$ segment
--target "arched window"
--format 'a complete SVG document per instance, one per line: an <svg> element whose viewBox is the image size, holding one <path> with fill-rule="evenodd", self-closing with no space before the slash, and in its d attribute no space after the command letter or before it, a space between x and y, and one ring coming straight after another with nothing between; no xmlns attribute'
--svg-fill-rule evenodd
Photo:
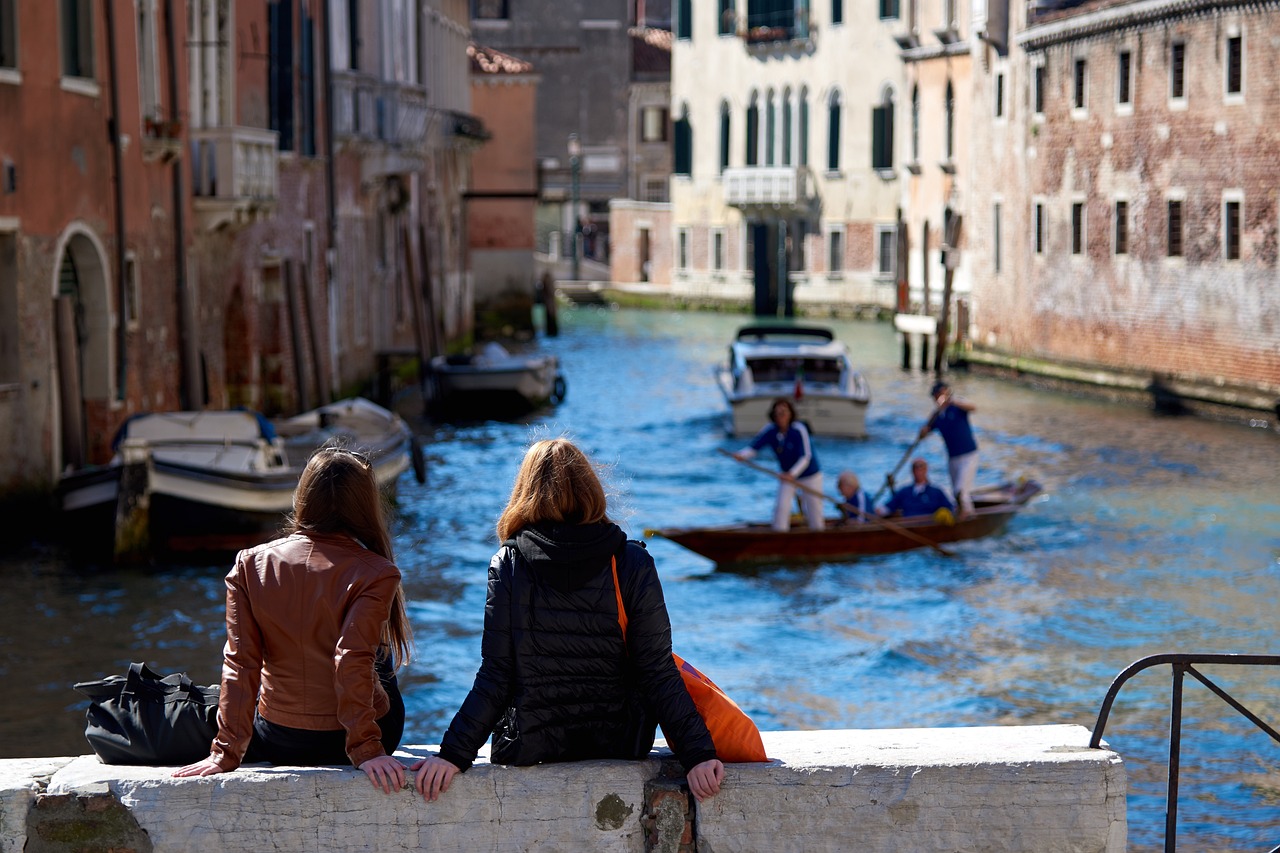
<svg viewBox="0 0 1280 853"><path fill-rule="evenodd" d="M675 175L692 176L692 130L689 118L689 105L683 104L681 116L675 123L674 132L673 171Z"/></svg>
<svg viewBox="0 0 1280 853"><path fill-rule="evenodd" d="M828 99L828 146L827 169L833 172L840 170L840 146L842 105L840 92L834 89Z"/></svg>
<svg viewBox="0 0 1280 853"><path fill-rule="evenodd" d="M770 89L767 94L766 111L765 147L765 165L772 166L776 163L777 110L776 94Z"/></svg>
<svg viewBox="0 0 1280 853"><path fill-rule="evenodd" d="M793 129L792 98L792 91L788 87L782 94L782 126L781 131L782 149L781 164L789 166L793 164L793 152L792 133Z"/></svg>
<svg viewBox="0 0 1280 853"><path fill-rule="evenodd" d="M873 108L872 147L872 169L892 169L894 164L893 152L894 142L894 99L893 90L889 87L885 87L879 105Z"/></svg>
<svg viewBox="0 0 1280 853"><path fill-rule="evenodd" d="M920 159L920 97L918 84L912 89L911 118L911 163L918 163Z"/></svg>
<svg viewBox="0 0 1280 853"><path fill-rule="evenodd" d="M798 143L798 160L800 166L808 166L809 125L808 87L802 87L799 94Z"/></svg>
<svg viewBox="0 0 1280 853"><path fill-rule="evenodd" d="M721 174L729 167L730 159L730 146L731 116L729 102L726 100L721 102L720 115L720 137L719 170Z"/></svg>
<svg viewBox="0 0 1280 853"><path fill-rule="evenodd" d="M745 154L745 166L758 166L759 140L759 110L758 93L752 92L746 115Z"/></svg>
<svg viewBox="0 0 1280 853"><path fill-rule="evenodd" d="M954 157L955 107L953 84L948 80L945 92L946 101L945 106L945 160L950 163Z"/></svg>

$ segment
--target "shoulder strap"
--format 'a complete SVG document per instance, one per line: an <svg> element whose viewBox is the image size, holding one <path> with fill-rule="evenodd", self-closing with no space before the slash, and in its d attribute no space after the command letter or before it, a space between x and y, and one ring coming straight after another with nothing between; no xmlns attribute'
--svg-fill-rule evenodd
<svg viewBox="0 0 1280 853"><path fill-rule="evenodd" d="M628 620L625 610L618 577L616 556L611 556L611 566L616 598L618 615L618 621L623 634L624 644L626 639Z"/></svg>

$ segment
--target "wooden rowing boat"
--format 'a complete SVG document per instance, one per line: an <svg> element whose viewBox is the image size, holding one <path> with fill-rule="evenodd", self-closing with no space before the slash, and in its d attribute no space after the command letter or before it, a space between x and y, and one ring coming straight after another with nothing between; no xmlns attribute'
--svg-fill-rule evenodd
<svg viewBox="0 0 1280 853"><path fill-rule="evenodd" d="M948 543L981 538L1002 532L1010 520L1042 490L1041 485L1031 479L978 491L974 496L975 511L970 517L945 524L930 516L893 518L893 526L914 532L919 537L909 537L879 521L842 524L830 518L825 530L814 531L802 526L783 532L774 531L768 523L742 523L712 527L656 529L648 533L666 538L721 565L772 562L844 561L870 555L895 553L921 547L923 540L935 543Z"/></svg>

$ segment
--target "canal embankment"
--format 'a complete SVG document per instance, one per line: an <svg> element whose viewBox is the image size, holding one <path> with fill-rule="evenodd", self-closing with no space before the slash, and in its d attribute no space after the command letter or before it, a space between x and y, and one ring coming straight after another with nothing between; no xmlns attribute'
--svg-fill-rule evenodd
<svg viewBox="0 0 1280 853"><path fill-rule="evenodd" d="M1089 731L1079 725L764 732L768 763L728 765L720 795L695 805L670 752L658 750L649 761L592 761L514 768L479 762L434 803L424 803L410 784L389 796L373 788L360 770L247 766L231 774L176 780L168 768L108 766L94 756L0 760L0 853L68 851L179 851L203 849L295 851L334 850L536 850L697 853L769 851L991 851L1123 853L1126 845L1126 775L1121 756L1108 749L1088 749ZM402 748L403 759L427 754L433 747Z"/></svg>

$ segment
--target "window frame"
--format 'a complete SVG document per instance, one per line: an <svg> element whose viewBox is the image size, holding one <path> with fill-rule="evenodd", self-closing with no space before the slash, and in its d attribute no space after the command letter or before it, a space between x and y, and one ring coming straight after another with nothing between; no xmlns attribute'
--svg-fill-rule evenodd
<svg viewBox="0 0 1280 853"><path fill-rule="evenodd" d="M1131 115L1134 107L1133 98L1133 84L1134 80L1132 59L1133 55L1132 49L1126 46L1117 51L1116 56L1117 87L1116 92L1116 110L1118 114Z"/></svg>
<svg viewBox="0 0 1280 853"><path fill-rule="evenodd" d="M690 269L691 229L687 226L679 226L676 230L676 255L675 260L677 272L686 272Z"/></svg>
<svg viewBox="0 0 1280 853"><path fill-rule="evenodd" d="M1245 53L1244 34L1240 31L1230 31L1226 34L1224 49L1224 64L1223 87L1225 103L1243 103L1245 94ZM1235 82L1236 88L1232 89L1232 81L1233 73L1236 78Z"/></svg>
<svg viewBox="0 0 1280 853"><path fill-rule="evenodd" d="M1168 104L1171 109L1186 108L1187 104L1186 56L1187 46L1186 39L1176 39L1170 43L1167 59L1169 68L1168 83Z"/></svg>
<svg viewBox="0 0 1280 853"><path fill-rule="evenodd" d="M1002 270L1003 202L998 198L993 201L992 214L992 252L993 274L999 275Z"/></svg>
<svg viewBox="0 0 1280 853"><path fill-rule="evenodd" d="M1112 210L1112 254L1116 257L1127 257L1129 253L1130 234L1129 221L1129 200L1126 196L1113 199Z"/></svg>
<svg viewBox="0 0 1280 853"><path fill-rule="evenodd" d="M510 21L510 0L470 0L470 16L472 20L491 21ZM487 7L492 5L498 6L497 14L480 14L482 6Z"/></svg>
<svg viewBox="0 0 1280 853"><path fill-rule="evenodd" d="M670 111L668 106L659 104L648 104L640 107L639 136L638 142L642 144L658 144L670 141ZM649 118L656 110L658 114L658 132L656 136L651 136L649 132L651 128Z"/></svg>
<svg viewBox="0 0 1280 853"><path fill-rule="evenodd" d="M993 117L998 121L1002 122L1006 119L1005 112L1005 88L1006 76L1004 70L997 70L993 75Z"/></svg>
<svg viewBox="0 0 1280 853"><path fill-rule="evenodd" d="M1081 199L1073 199L1071 203L1071 255L1077 257L1082 257L1087 254L1086 243L1087 215L1086 202Z"/></svg>
<svg viewBox="0 0 1280 853"><path fill-rule="evenodd" d="M1032 67L1031 84L1032 89L1031 93L1032 111L1033 120L1043 122L1045 114L1046 93L1048 78L1048 68L1044 61L1034 62Z"/></svg>
<svg viewBox="0 0 1280 853"><path fill-rule="evenodd" d="M876 265L875 270L875 279L893 281L896 277L896 240L897 228L896 224L875 224ZM885 251L886 245L886 237L887 239L888 252Z"/></svg>
<svg viewBox="0 0 1280 853"><path fill-rule="evenodd" d="M60 0L58 7L58 17L60 60L60 77L65 80L96 82L96 58L94 48L94 9L90 0ZM67 17L69 11L75 10L75 33L69 32Z"/></svg>
<svg viewBox="0 0 1280 853"><path fill-rule="evenodd" d="M845 271L844 261L847 250L847 226L843 223L829 223L824 227L825 249L824 254L828 276L834 278L842 277Z"/></svg>
<svg viewBox="0 0 1280 853"><path fill-rule="evenodd" d="M1239 190L1224 191L1222 203L1222 261L1229 263L1242 261L1243 246L1242 235L1243 211L1243 192Z"/></svg>
<svg viewBox="0 0 1280 853"><path fill-rule="evenodd" d="M721 273L725 271L726 267L725 260L726 232L724 227L712 227L708 244L708 267L712 272Z"/></svg>
<svg viewBox="0 0 1280 853"><path fill-rule="evenodd" d="M1088 61L1086 56L1074 56L1072 67L1072 118L1079 118L1087 115L1088 107Z"/></svg>
<svg viewBox="0 0 1280 853"><path fill-rule="evenodd" d="M1185 196L1180 194L1172 194L1165 197L1165 214L1166 218L1165 227L1165 254L1166 260L1182 260L1185 256L1185 231L1186 227L1185 204Z"/></svg>
<svg viewBox="0 0 1280 853"><path fill-rule="evenodd" d="M1047 227L1048 221L1046 203L1041 199L1033 199L1032 206L1032 230L1033 254L1038 257L1042 257L1046 254L1047 242Z"/></svg>

